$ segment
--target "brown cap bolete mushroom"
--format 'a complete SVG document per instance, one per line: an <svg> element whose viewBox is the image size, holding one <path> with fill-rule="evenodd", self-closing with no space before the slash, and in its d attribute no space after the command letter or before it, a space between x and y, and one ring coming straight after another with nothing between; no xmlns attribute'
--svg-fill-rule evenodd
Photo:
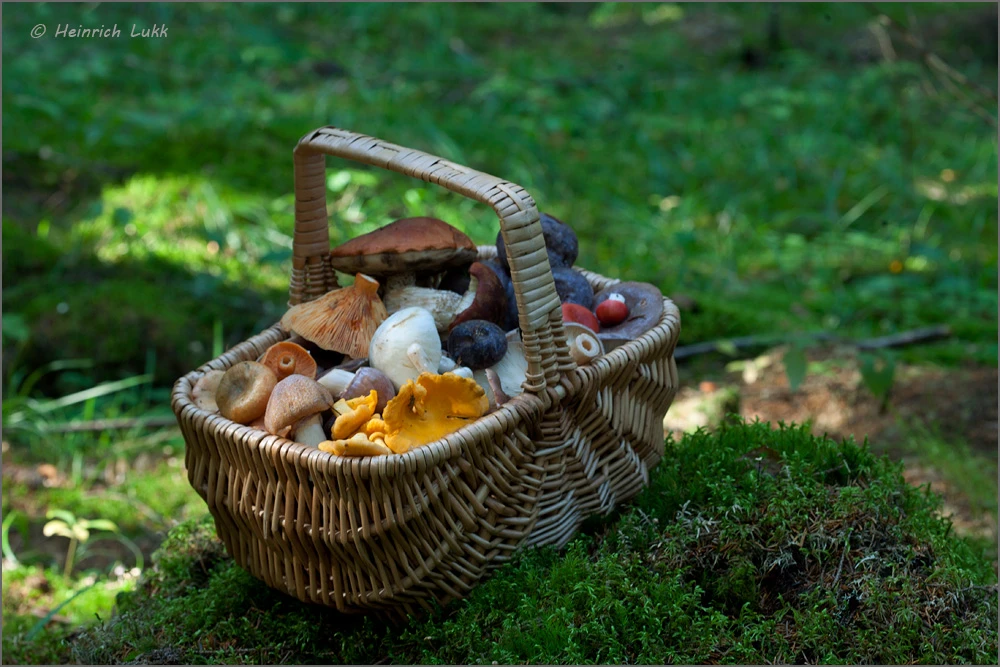
<svg viewBox="0 0 1000 667"><path fill-rule="evenodd" d="M301 375L293 374L277 383L267 404L264 419L265 430L274 435L285 437L306 445L315 446L327 439L322 426L322 412L332 408L334 401L328 390L313 380Z"/></svg>
<svg viewBox="0 0 1000 667"><path fill-rule="evenodd" d="M469 264L474 261L478 253L476 246L468 236L442 220L428 217L403 218L381 228L355 238L335 248L330 252L331 264L335 270L346 273L364 273L377 276L390 276L443 270L449 267Z"/></svg>
<svg viewBox="0 0 1000 667"><path fill-rule="evenodd" d="M237 423L247 425L264 414L272 392L278 381L275 373L262 364L252 361L244 361L236 364L227 370L221 379L216 394L216 401L221 415Z"/></svg>
<svg viewBox="0 0 1000 667"><path fill-rule="evenodd" d="M595 308L615 294L620 295L627 307L628 314L625 320L614 326L602 327L597 335L608 352L630 341L634 340L659 323L663 313L663 297L658 288L652 284L639 282L622 282L604 289L596 295L594 300Z"/></svg>
<svg viewBox="0 0 1000 667"><path fill-rule="evenodd" d="M363 357L367 355L369 342L376 329L387 317L386 309L377 293L379 283L369 276L357 273L353 285L332 291L313 301L292 306L281 319L281 327L299 335L324 349L336 351L354 357Z"/></svg>
<svg viewBox="0 0 1000 667"><path fill-rule="evenodd" d="M481 262L474 262L468 269L470 279L466 294L473 293L472 303L459 312L449 325L449 330L466 321L473 320L485 320L501 326L505 324L507 308L507 294L503 284L495 271Z"/></svg>

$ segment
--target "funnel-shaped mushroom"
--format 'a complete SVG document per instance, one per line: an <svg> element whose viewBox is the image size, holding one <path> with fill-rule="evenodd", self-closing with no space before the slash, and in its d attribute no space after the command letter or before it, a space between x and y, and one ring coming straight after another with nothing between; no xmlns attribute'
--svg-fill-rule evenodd
<svg viewBox="0 0 1000 667"><path fill-rule="evenodd" d="M332 291L316 300L291 307L282 318L281 325L284 329L291 331L324 349L336 351L355 358L366 356L371 338L377 328L387 317L386 309L377 293L379 283L371 277L358 273L353 285Z"/></svg>
<svg viewBox="0 0 1000 667"><path fill-rule="evenodd" d="M251 361L245 361L236 364L227 370L221 379L216 392L216 403L222 416L237 423L247 425L264 414L271 394L277 383L277 379L273 371L259 363Z"/></svg>
<svg viewBox="0 0 1000 667"><path fill-rule="evenodd" d="M279 381L292 374L299 374L314 379L317 372L317 363L305 348L291 341L281 341L269 347L258 361L274 371Z"/></svg>
<svg viewBox="0 0 1000 667"><path fill-rule="evenodd" d="M393 451L400 454L444 437L479 418L487 412L489 403L484 391L475 381L452 374L438 375L423 373L414 381L408 381L388 404L382 416L386 428L385 443Z"/></svg>

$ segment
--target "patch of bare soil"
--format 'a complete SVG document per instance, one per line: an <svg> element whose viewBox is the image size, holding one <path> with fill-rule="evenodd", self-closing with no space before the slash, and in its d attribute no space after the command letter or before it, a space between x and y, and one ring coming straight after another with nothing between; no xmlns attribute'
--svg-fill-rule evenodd
<svg viewBox="0 0 1000 667"><path fill-rule="evenodd" d="M860 442L867 436L873 445L897 453L906 435L905 425L916 424L937 432L946 438L966 441L977 453L996 457L998 436L998 372L996 368L940 369L909 367L904 366L897 368L888 408L883 414L880 403L863 384L856 360L846 356L834 357L830 350L818 350L808 354L810 362L822 368L817 372L810 372L796 392L791 391L782 361L783 351L778 350L750 362L742 372L729 374L728 379L740 385L740 414L746 418L801 423L811 420L814 431L839 439L851 436Z"/></svg>
<svg viewBox="0 0 1000 667"><path fill-rule="evenodd" d="M779 349L747 362L740 371L708 373L714 381L680 375L690 384L681 388L665 420L665 431L677 437L698 427L716 427L728 413L736 412L745 419L800 424L810 422L814 433L839 440L852 436L858 443L867 438L874 449L904 462L906 480L914 486L930 485L931 490L943 498L942 515L950 516L958 533L996 539L997 521L972 505L959 487L945 479L939 471L915 460L906 440L916 426L938 433L945 441L964 441L978 455L996 460L998 452L998 372L996 368L972 368L948 369L898 366L886 411L864 385L856 358L842 349L832 348L809 351L810 371L798 390L791 391L782 360L783 350Z"/></svg>

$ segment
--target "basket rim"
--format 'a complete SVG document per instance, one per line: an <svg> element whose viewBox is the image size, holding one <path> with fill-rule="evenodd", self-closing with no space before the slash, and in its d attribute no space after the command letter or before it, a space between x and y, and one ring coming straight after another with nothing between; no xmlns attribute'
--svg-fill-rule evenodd
<svg viewBox="0 0 1000 667"><path fill-rule="evenodd" d="M266 455L276 448L295 453L297 461L311 472L346 475L360 480L374 476L387 478L428 469L459 457L480 438L481 434L471 435L470 428L487 428L489 433L510 430L523 420L539 417L548 406L541 396L525 390L491 412L440 439L400 454L360 457L341 457L250 426L238 424L218 414L198 408L190 397L191 390L199 378L211 370L223 370L236 363L225 358L245 355L259 345L269 346L268 339L280 334L279 340L287 339L291 334L276 323L176 380L172 393L173 409L179 420L183 412L191 418L211 423L214 431L228 430L231 437L245 440L244 445L263 449ZM668 356L672 356L679 332L680 312L673 300L663 296L664 309L659 322L637 338L607 352L588 366L577 367L574 373L583 373L585 382L595 374L601 375L628 362L629 354L648 344L657 332L669 332L672 343ZM563 382L547 390L563 398L569 394L567 383ZM596 278L615 284L621 282L581 268L585 276Z"/></svg>

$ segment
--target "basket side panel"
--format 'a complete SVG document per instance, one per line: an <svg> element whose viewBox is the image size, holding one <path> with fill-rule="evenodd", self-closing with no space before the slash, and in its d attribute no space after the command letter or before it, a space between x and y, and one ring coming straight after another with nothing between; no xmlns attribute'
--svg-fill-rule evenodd
<svg viewBox="0 0 1000 667"><path fill-rule="evenodd" d="M663 454L664 440L662 421L678 389L676 365L672 356L679 332L679 314L671 302L665 300L665 312L660 324L636 340L569 374L562 385L568 388L565 399L548 410L543 418L536 450L538 464L548 472L540 502L538 523L528 542L533 545L550 544L563 547L587 516L610 513L617 505L635 496L649 482L649 470L658 463ZM596 280L592 277L592 283L604 286L615 283L606 279Z"/></svg>
<svg viewBox="0 0 1000 667"><path fill-rule="evenodd" d="M236 562L268 585L305 601L331 606L345 612L377 610L393 614L413 612L435 600L443 604L468 594L485 574L510 558L534 527L544 471L533 465L534 425L543 409L540 399L530 396L518 397L504 407L447 438L450 455L434 465L424 464L419 457L409 457L412 464L381 470L378 457L334 463L333 456L199 410L190 399L191 389L203 371L258 357L262 350L250 340L175 384L174 405L187 446L186 459L190 483L206 501L216 523L217 532Z"/></svg>

